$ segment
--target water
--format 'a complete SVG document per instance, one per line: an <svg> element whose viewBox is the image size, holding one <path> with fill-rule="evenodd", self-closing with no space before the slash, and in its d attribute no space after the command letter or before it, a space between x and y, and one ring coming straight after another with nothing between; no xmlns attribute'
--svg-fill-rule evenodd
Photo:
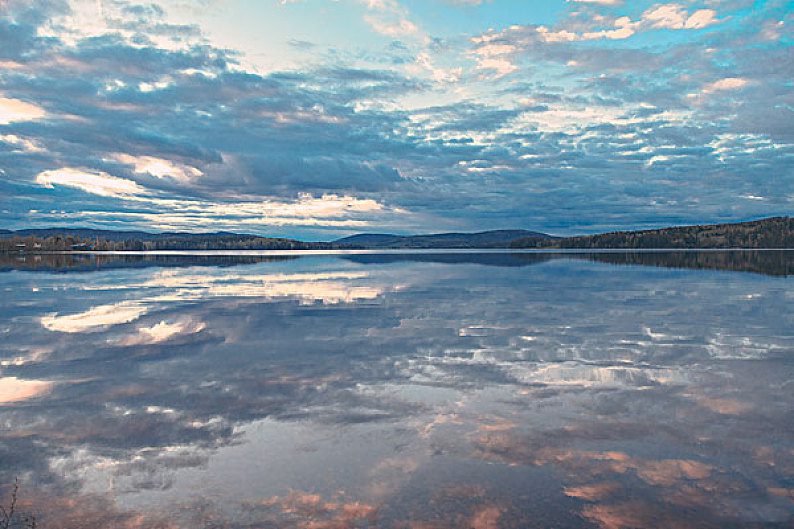
<svg viewBox="0 0 794 529"><path fill-rule="evenodd" d="M16 476L21 480L19 509L36 514L41 528L385 528L792 527L794 514L794 252L685 252L584 254L488 253L308 255L0 256L0 481L5 501Z"/></svg>

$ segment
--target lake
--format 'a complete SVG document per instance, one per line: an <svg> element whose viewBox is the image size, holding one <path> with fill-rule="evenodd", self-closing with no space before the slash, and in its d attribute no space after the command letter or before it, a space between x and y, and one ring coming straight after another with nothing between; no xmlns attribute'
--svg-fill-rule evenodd
<svg viewBox="0 0 794 529"><path fill-rule="evenodd" d="M794 251L579 253L485 252L228 255L0 255L0 491L6 505L15 479L20 480L18 512L35 513L39 528L284 528L329 529L363 528L428 529L703 527L792 527L794 523Z"/></svg>

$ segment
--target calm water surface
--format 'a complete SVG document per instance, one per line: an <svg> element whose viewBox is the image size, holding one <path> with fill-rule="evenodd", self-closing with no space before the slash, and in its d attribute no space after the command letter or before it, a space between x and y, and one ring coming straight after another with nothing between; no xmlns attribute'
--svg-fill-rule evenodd
<svg viewBox="0 0 794 529"><path fill-rule="evenodd" d="M5 499L16 476L21 480L20 507L37 515L40 528L389 528L426 529L708 527L792 527L794 523L794 252L691 252L675 254L407 254L286 257L240 256L0 256L0 493Z"/></svg>

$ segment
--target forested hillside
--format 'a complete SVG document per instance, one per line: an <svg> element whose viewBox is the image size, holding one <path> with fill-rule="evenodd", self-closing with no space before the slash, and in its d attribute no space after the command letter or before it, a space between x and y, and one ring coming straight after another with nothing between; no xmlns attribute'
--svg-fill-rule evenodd
<svg viewBox="0 0 794 529"><path fill-rule="evenodd" d="M117 231L112 238L99 235L92 237L59 234L42 237L34 235L21 236L13 235L0 238L0 251L21 251L25 252L48 251L138 251L169 250L293 250L322 249L331 247L328 243L304 242L290 239L228 234L210 234L206 235L196 234L178 234L146 238L137 235L129 238L119 237Z"/></svg>
<svg viewBox="0 0 794 529"><path fill-rule="evenodd" d="M761 220L732 224L702 225L675 227L651 230L615 232L593 235L562 238L549 241L539 241L532 239L521 239L513 242L510 247L519 248L603 249L612 249L729 248L794 248L794 217L775 217Z"/></svg>

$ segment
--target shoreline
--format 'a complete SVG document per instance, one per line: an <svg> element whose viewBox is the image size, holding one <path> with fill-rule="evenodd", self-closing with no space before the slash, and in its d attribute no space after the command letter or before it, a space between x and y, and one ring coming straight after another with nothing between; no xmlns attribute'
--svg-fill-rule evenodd
<svg viewBox="0 0 794 529"><path fill-rule="evenodd" d="M102 255L121 256L126 255L151 256L186 255L222 256L250 256L331 255L424 254L596 254L623 253L671 253L763 252L779 252L794 251L794 248L608 248L540 248L524 249L500 248L401 248L397 249L352 249L292 250L130 250L104 251L53 251L25 252L9 251L0 253L4 255L32 256L39 255Z"/></svg>

